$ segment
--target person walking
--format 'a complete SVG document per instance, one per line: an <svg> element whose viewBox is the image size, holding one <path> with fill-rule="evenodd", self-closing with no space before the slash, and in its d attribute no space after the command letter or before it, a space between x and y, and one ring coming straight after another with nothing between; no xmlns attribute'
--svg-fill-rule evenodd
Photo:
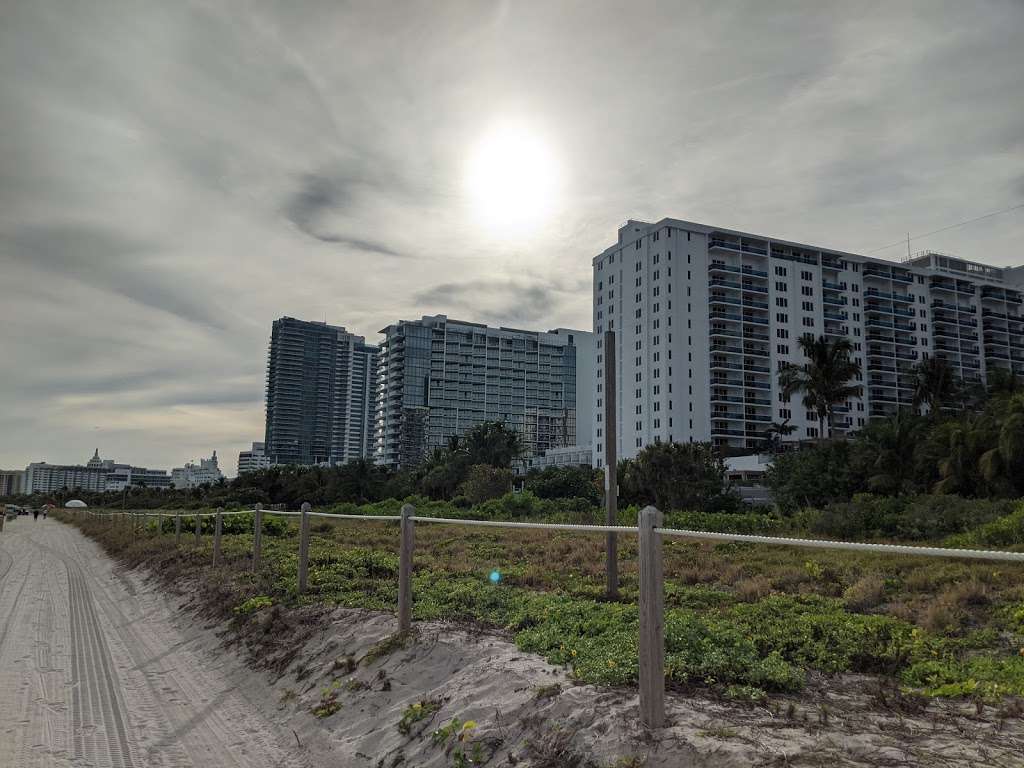
<svg viewBox="0 0 1024 768"><path fill-rule="evenodd" d="M37 508L33 508L33 516L34 520L38 520L39 513L39 509Z"/></svg>

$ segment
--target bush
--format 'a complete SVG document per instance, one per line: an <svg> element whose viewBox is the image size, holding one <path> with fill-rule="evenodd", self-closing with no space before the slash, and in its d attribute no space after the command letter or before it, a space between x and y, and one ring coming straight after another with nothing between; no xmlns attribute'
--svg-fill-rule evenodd
<svg viewBox="0 0 1024 768"><path fill-rule="evenodd" d="M498 498L510 492L512 473L510 469L493 467L486 464L478 464L470 467L465 479L460 487L462 494L472 504L479 504L488 500Z"/></svg>
<svg viewBox="0 0 1024 768"><path fill-rule="evenodd" d="M955 547L1014 547L1024 544L1024 504L1020 504L1016 511L983 524L964 534L952 537L947 540L947 545Z"/></svg>

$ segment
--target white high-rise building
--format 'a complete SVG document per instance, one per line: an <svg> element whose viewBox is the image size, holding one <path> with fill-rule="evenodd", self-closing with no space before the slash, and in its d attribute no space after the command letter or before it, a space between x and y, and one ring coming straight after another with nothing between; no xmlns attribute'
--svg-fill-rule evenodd
<svg viewBox="0 0 1024 768"><path fill-rule="evenodd" d="M928 251L898 263L835 250L674 219L652 223L631 220L618 230L618 241L593 259L594 323L596 346L595 465L603 466L603 331L616 331L618 457L631 458L646 444L662 441L709 441L731 449L756 449L770 423L788 421L797 428L789 440L818 437L818 416L803 407L799 397L783 400L776 376L782 365L805 362L797 341L805 334L850 338L862 370L862 395L837 408L839 430L862 428L869 418L912 407L911 368L928 355L945 359L965 381L983 381L998 367L1024 376L1024 267L998 268Z"/></svg>
<svg viewBox="0 0 1024 768"><path fill-rule="evenodd" d="M240 475L246 472L252 472L271 467L271 462L270 457L266 455L264 442L253 442L250 451L241 451L239 454L237 472Z"/></svg>

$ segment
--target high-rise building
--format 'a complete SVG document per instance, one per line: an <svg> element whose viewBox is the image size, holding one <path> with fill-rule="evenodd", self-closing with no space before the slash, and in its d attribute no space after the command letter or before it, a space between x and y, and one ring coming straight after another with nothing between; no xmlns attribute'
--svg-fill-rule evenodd
<svg viewBox="0 0 1024 768"><path fill-rule="evenodd" d="M265 451L265 443L261 442L253 442L249 451L243 451L239 452L237 471L239 475L248 472L252 472L271 467L271 462Z"/></svg>
<svg viewBox="0 0 1024 768"><path fill-rule="evenodd" d="M377 462L393 467L409 467L421 462L430 451L445 446L450 438L486 421L500 421L520 434L527 456L536 455L553 448L581 445L589 447L592 441L593 365L593 338L591 333L561 328L546 333L506 328L495 328L436 315L416 321L400 321L380 331L386 336L380 350L380 381L377 412Z"/></svg>
<svg viewBox="0 0 1024 768"><path fill-rule="evenodd" d="M24 492L23 487L25 472L20 470L0 470L0 497L16 495Z"/></svg>
<svg viewBox="0 0 1024 768"><path fill-rule="evenodd" d="M662 441L710 441L731 449L755 449L771 422L788 422L797 428L789 440L818 437L818 415L804 408L799 396L784 400L776 374L782 366L805 362L797 341L805 334L850 339L861 371L862 394L836 408L838 431L862 428L868 419L912 407L912 367L928 355L946 360L965 381L985 382L995 368L1024 375L1024 267L1001 269L930 251L896 262L674 219L652 223L631 220L618 230L618 241L593 259L594 325L597 340L595 464L603 466L603 331L616 332L617 441L619 458L630 458L646 444Z"/></svg>
<svg viewBox="0 0 1024 768"><path fill-rule="evenodd" d="M268 354L265 453L272 464L338 464L372 454L372 431L378 348L366 344L363 337L350 334L342 327L284 317L274 322Z"/></svg>

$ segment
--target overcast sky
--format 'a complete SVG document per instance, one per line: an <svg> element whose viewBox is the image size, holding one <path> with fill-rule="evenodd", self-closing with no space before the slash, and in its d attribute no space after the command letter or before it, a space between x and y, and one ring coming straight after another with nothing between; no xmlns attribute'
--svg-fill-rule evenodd
<svg viewBox="0 0 1024 768"><path fill-rule="evenodd" d="M30 461L83 463L97 446L104 457L165 469L217 449L231 475L238 450L263 436L264 359L272 320L283 315L326 320L377 341L377 330L394 320L441 312L463 319L535 328L590 327L590 259L611 242L626 218L677 217L860 252L1024 201L1024 1L835 2L536 3L232 2L1 0L0 13L0 468L22 468ZM498 126L522 125L547 148L555 192L535 225L507 233L479 215L465 183L471 149ZM1024 211L1020 210L912 243L995 264L1024 264ZM897 259L906 247L877 252Z"/></svg>

